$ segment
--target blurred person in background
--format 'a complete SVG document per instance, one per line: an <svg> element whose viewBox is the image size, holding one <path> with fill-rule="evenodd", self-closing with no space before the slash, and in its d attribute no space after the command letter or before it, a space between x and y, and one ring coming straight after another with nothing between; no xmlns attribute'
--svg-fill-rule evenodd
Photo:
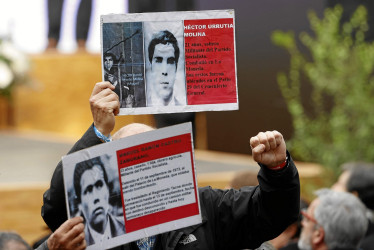
<svg viewBox="0 0 374 250"><path fill-rule="evenodd" d="M231 188L239 190L241 188L245 186L256 186L259 184L257 178L257 173L254 171L246 170L248 171L238 171L233 177L226 188L229 189Z"/></svg>
<svg viewBox="0 0 374 250"><path fill-rule="evenodd" d="M21 236L16 233L12 232L0 232L0 250L32 250L32 249Z"/></svg>
<svg viewBox="0 0 374 250"><path fill-rule="evenodd" d="M374 164L365 162L349 162L342 165L341 167L343 171L339 177L338 180L332 187L333 190L347 192L351 193L357 196L363 203L367 207L367 212L366 214L369 222L369 226L364 239L363 240L361 246L364 249L374 249L374 218L373 214L374 206Z"/></svg>
<svg viewBox="0 0 374 250"><path fill-rule="evenodd" d="M47 0L48 16L48 42L47 49L56 49L60 39L62 23L62 19L64 4L64 2L68 2L70 1L58 0ZM79 49L85 49L86 42L90 25L90 21L92 8L92 0L79 0L79 6L77 11L75 36Z"/></svg>
<svg viewBox="0 0 374 250"><path fill-rule="evenodd" d="M361 241L365 235L368 225L366 214L366 209L363 203L354 195L346 192L340 192L327 189L321 189L316 192L317 198L313 200L307 210L301 212L303 216L302 225L302 229L298 245L299 249L304 250L357 250Z"/></svg>

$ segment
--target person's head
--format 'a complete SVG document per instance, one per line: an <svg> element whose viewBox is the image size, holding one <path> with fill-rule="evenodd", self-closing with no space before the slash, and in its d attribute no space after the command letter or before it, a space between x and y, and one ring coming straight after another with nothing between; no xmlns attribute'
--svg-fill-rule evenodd
<svg viewBox="0 0 374 250"><path fill-rule="evenodd" d="M349 179L351 174L350 171L346 170L344 170L339 176L339 177L336 183L334 183L331 187L332 190L338 191L347 192L347 185L348 179Z"/></svg>
<svg viewBox="0 0 374 250"><path fill-rule="evenodd" d="M177 68L179 57L180 52L177 40L171 32L165 30L157 33L153 35L152 39L149 44L148 49L148 55L151 66L152 77L153 85L153 90L157 96L163 100L166 105L170 102L173 94L174 82L175 81Z"/></svg>
<svg viewBox="0 0 374 250"><path fill-rule="evenodd" d="M109 187L107 174L100 156L88 160L77 163L74 172L74 186L77 200L80 209L87 223L95 230L102 233L105 229L109 207Z"/></svg>
<svg viewBox="0 0 374 250"><path fill-rule="evenodd" d="M113 140L117 140L125 137L150 131L154 130L154 128L150 126L144 124L138 123L132 123L125 126L124 126L115 133L112 137Z"/></svg>
<svg viewBox="0 0 374 250"><path fill-rule="evenodd" d="M104 57L104 65L105 69L110 70L112 67L116 59L115 55L109 52L107 52L106 54L105 52L103 59Z"/></svg>
<svg viewBox="0 0 374 250"><path fill-rule="evenodd" d="M11 249L20 250L29 250L33 249L25 242L21 236L15 233L11 232L0 232L0 250L7 250Z"/></svg>
<svg viewBox="0 0 374 250"><path fill-rule="evenodd" d="M253 171L248 170L246 171L240 171L236 173L229 183L227 188L230 188L239 189L245 186L258 186L257 173Z"/></svg>
<svg viewBox="0 0 374 250"><path fill-rule="evenodd" d="M134 96L129 94L125 99L125 108L133 108L134 102Z"/></svg>
<svg viewBox="0 0 374 250"><path fill-rule="evenodd" d="M368 209L374 210L374 164L370 163L362 162L350 162L342 165L343 171L338 180L332 187L332 189L340 191L344 191L352 193L358 196Z"/></svg>
<svg viewBox="0 0 374 250"><path fill-rule="evenodd" d="M344 192L339 192L328 189L323 189L316 192L317 198L313 200L307 210L302 212L303 217L302 226L303 226L300 238L298 244L299 248L303 250L311 249L315 250L320 249L349 248L357 248L361 240L365 235L368 225L368 221L366 217L366 208L358 198L352 194Z"/></svg>

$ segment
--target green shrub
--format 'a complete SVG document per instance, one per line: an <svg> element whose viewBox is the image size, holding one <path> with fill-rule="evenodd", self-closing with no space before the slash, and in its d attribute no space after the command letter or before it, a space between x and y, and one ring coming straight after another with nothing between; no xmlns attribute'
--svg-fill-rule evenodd
<svg viewBox="0 0 374 250"><path fill-rule="evenodd" d="M316 162L324 166L327 171L335 178L340 172L339 166L343 163L349 161L365 161L374 162L374 43L365 41L365 33L368 29L367 22L367 11L363 6L358 7L348 22L341 25L340 21L343 10L339 5L331 9L325 9L323 18L319 18L315 12L308 13L313 35L303 32L299 34L299 44L293 32L273 31L272 36L273 43L287 50L290 55L290 66L288 74L284 73L278 73L277 80L292 117L294 133L288 145L295 159L305 161ZM306 96L304 90L312 89Z"/></svg>

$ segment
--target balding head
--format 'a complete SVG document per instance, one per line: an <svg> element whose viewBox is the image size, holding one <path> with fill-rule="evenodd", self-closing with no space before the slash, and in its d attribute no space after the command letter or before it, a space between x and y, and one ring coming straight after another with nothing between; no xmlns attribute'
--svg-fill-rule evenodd
<svg viewBox="0 0 374 250"><path fill-rule="evenodd" d="M150 126L144 124L138 123L133 123L123 127L120 129L112 136L113 140L117 140L125 137L137 134L154 130L154 128Z"/></svg>
<svg viewBox="0 0 374 250"><path fill-rule="evenodd" d="M0 232L0 249L10 249L27 250L31 250L31 248L26 242L19 234L11 232Z"/></svg>

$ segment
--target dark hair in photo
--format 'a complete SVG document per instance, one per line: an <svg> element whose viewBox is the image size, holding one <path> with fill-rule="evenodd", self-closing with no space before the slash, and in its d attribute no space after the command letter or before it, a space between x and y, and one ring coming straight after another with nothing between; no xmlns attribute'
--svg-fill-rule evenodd
<svg viewBox="0 0 374 250"><path fill-rule="evenodd" d="M167 30L163 30L158 32L153 35L152 39L149 44L148 49L148 54L149 60L152 64L152 61L154 53L155 46L158 44L163 44L165 45L170 44L173 46L174 50L176 64L176 68L177 66L180 53L177 40L173 34Z"/></svg>
<svg viewBox="0 0 374 250"><path fill-rule="evenodd" d="M107 173L106 173L104 165L100 157L100 156L93 158L76 164L74 172L74 187L76 195L77 201L79 204L81 201L81 186L80 184L81 178L84 172L93 168L93 166L97 165L101 167L101 169L103 172L105 182L109 189L109 185Z"/></svg>
<svg viewBox="0 0 374 250"><path fill-rule="evenodd" d="M103 57L105 61L105 58L110 56L110 58L111 56L114 62L116 61L116 57L113 53L109 52L104 53L104 56Z"/></svg>

